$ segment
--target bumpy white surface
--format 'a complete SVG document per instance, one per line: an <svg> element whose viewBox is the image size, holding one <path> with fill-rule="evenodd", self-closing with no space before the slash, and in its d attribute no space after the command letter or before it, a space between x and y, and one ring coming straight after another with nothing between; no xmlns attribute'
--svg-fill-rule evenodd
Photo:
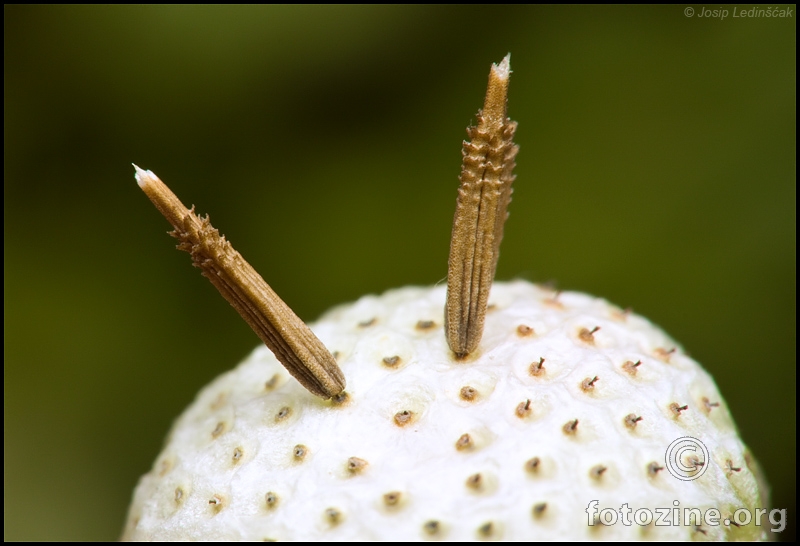
<svg viewBox="0 0 800 546"><path fill-rule="evenodd" d="M346 376L348 400L340 404L320 400L303 389L263 346L237 367L211 383L176 422L161 454L137 487L123 539L187 540L497 539L512 540L575 539L764 539L766 527L693 525L588 525L587 506L596 499L598 509L641 508L717 508L724 519L740 508L763 507L755 462L744 446L712 378L660 330L641 317L625 313L603 300L577 293L554 294L524 281L493 285L484 335L478 353L459 362L447 348L442 326L445 287L398 289L332 310L311 327L336 357ZM666 448L684 435L700 439L710 451L707 471L697 480L680 481L664 470L648 472L651 463L664 468ZM400 427L394 417L404 411L413 412L410 422ZM531 364L544 358L543 373L531 375ZM465 433L472 440L465 450L455 445ZM632 429L624 423L629 413L641 418ZM463 386L475 389L473 401L461 396ZM387 493L399 493L393 506L383 499ZM568 434L563 427L577 419L577 428ZM626 362L641 362L634 374ZM525 464L538 456L535 471ZM305 456L295 456L299 445L305 446ZM516 411L530 399L528 411ZM676 413L672 404L689 407Z"/></svg>

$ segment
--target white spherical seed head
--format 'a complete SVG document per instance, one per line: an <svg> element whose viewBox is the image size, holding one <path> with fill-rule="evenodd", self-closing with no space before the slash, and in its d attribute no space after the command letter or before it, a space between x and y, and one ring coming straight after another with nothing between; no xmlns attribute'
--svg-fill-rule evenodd
<svg viewBox="0 0 800 546"><path fill-rule="evenodd" d="M756 463L743 443L712 378L663 332L642 318L582 293L555 293L522 281L493 285L483 336L477 351L457 360L444 339L442 315L446 288L402 288L333 309L310 328L334 355L347 378L347 396L323 402L294 381L266 347L257 348L247 360L206 387L175 424L162 454L136 489L123 538L133 540L338 540L499 539L503 540L588 539L767 539L767 526L724 524L739 509L767 508L766 491ZM708 452L683 452L681 462L703 475L693 480L679 480L666 469L665 451L682 436L700 440ZM718 511L719 525L683 521L685 508L708 514ZM669 525L645 524L647 513L659 518L657 509L669 509ZM672 521L677 508L681 523Z"/></svg>

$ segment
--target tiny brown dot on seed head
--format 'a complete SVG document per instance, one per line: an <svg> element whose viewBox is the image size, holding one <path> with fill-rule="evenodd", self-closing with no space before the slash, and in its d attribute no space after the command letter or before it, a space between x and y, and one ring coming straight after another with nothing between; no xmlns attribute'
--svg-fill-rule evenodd
<svg viewBox="0 0 800 546"><path fill-rule="evenodd" d="M467 401L475 401L478 397L478 391L474 388L470 386L465 386L460 389L460 399Z"/></svg>
<svg viewBox="0 0 800 546"><path fill-rule="evenodd" d="M740 467L734 467L733 464L732 460L728 459L726 462L726 466L727 472L729 475L734 472L739 472L743 469Z"/></svg>
<svg viewBox="0 0 800 546"><path fill-rule="evenodd" d="M562 428L563 432L568 435L576 434L579 421L580 420L576 419L566 423Z"/></svg>
<svg viewBox="0 0 800 546"><path fill-rule="evenodd" d="M169 460L163 460L159 465L159 476L163 476L165 475L171 470L172 466L172 462Z"/></svg>
<svg viewBox="0 0 800 546"><path fill-rule="evenodd" d="M276 507L278 503L279 499L278 495L271 491L265 494L265 503L267 508L271 509Z"/></svg>
<svg viewBox="0 0 800 546"><path fill-rule="evenodd" d="M224 498L222 495L216 494L208 500L208 504L212 509L215 514L220 512L224 507Z"/></svg>
<svg viewBox="0 0 800 546"><path fill-rule="evenodd" d="M603 465L596 465L589 470L590 477L598 481L606 471L607 467Z"/></svg>
<svg viewBox="0 0 800 546"><path fill-rule="evenodd" d="M590 344L594 344L595 341L594 336L595 333L600 330L600 326L596 326L590 330L586 328L581 328L578 334L579 339L585 343Z"/></svg>
<svg viewBox="0 0 800 546"><path fill-rule="evenodd" d="M431 320L421 320L416 323L415 329L419 330L423 330L421 331L429 330L435 327L435 322Z"/></svg>
<svg viewBox="0 0 800 546"><path fill-rule="evenodd" d="M219 422L214 429L211 434L212 438L216 438L221 435L224 431L225 430L225 426L224 422Z"/></svg>
<svg viewBox="0 0 800 546"><path fill-rule="evenodd" d="M629 413L631 414L626 415L624 419L624 423L626 427L630 429L634 429L639 421L643 420L643 417L637 416L633 413Z"/></svg>
<svg viewBox="0 0 800 546"><path fill-rule="evenodd" d="M516 408L515 412L518 417L524 418L530 415L531 411L531 401L532 400L528 399L524 401L519 403Z"/></svg>
<svg viewBox="0 0 800 546"><path fill-rule="evenodd" d="M622 365L622 369L631 375L636 375L638 367L641 365L641 360L639 360L635 363L629 360Z"/></svg>
<svg viewBox="0 0 800 546"><path fill-rule="evenodd" d="M680 416L682 411L684 411L688 409L688 405L686 405L680 406L678 403L674 402L669 405L669 409L674 416L676 417Z"/></svg>
<svg viewBox="0 0 800 546"><path fill-rule="evenodd" d="M404 410L399 412L394 415L394 421L397 426L403 427L411 423L413 419L414 413L408 410Z"/></svg>
<svg viewBox="0 0 800 546"><path fill-rule="evenodd" d="M441 528L440 522L435 520L429 520L423 524L423 530L429 535L434 535L439 533Z"/></svg>
<svg viewBox="0 0 800 546"><path fill-rule="evenodd" d="M632 308L629 307L623 310L618 309L614 309L611 311L611 315L614 319L622 322L626 321L629 316L630 316L632 312Z"/></svg>
<svg viewBox="0 0 800 546"><path fill-rule="evenodd" d="M280 422L284 420L290 416L293 410L288 406L283 406L277 413L275 417L275 422Z"/></svg>
<svg viewBox="0 0 800 546"><path fill-rule="evenodd" d="M465 483L468 488L476 490L481 488L483 483L483 479L481 473L477 473L468 477Z"/></svg>
<svg viewBox="0 0 800 546"><path fill-rule="evenodd" d="M705 462L701 460L697 455L691 454L685 458L684 463L687 466L693 466L696 470L704 466Z"/></svg>
<svg viewBox="0 0 800 546"><path fill-rule="evenodd" d="M469 434L464 433L466 434L462 434L455 444L456 449L460 451L469 449L474 446L473 441Z"/></svg>
<svg viewBox="0 0 800 546"><path fill-rule="evenodd" d="M719 402L711 402L709 398L705 397L702 398L703 405L706 411L710 413L713 408L721 406Z"/></svg>
<svg viewBox="0 0 800 546"><path fill-rule="evenodd" d="M307 447L301 444L297 444L293 449L293 456L296 461L302 461L306 456L308 451Z"/></svg>
<svg viewBox="0 0 800 546"><path fill-rule="evenodd" d="M538 472L541 467L541 462L539 457L534 457L525 462L525 470L529 472L534 473Z"/></svg>
<svg viewBox="0 0 800 546"><path fill-rule="evenodd" d="M559 300L560 295L562 290L556 290L552 297L542 300L544 304L550 307L560 310L564 308L563 304Z"/></svg>
<svg viewBox="0 0 800 546"><path fill-rule="evenodd" d="M529 367L529 374L532 376L539 376L544 374L545 370L543 365L545 361L544 357L540 357L539 361L532 362Z"/></svg>
<svg viewBox="0 0 800 546"><path fill-rule="evenodd" d="M523 337L527 337L533 335L534 331L532 327L522 324L517 327L516 332L518 336Z"/></svg>
<svg viewBox="0 0 800 546"><path fill-rule="evenodd" d="M278 374L274 374L270 379L265 382L265 390L270 391L274 389L278 384L280 380L280 375Z"/></svg>
<svg viewBox="0 0 800 546"><path fill-rule="evenodd" d="M383 499L384 503L388 506L396 506L400 501L403 494L399 491L393 491L383 495Z"/></svg>
<svg viewBox="0 0 800 546"><path fill-rule="evenodd" d="M331 399L332 405L335 407L343 407L348 405L351 400L351 396L345 391L333 396Z"/></svg>
<svg viewBox="0 0 800 546"><path fill-rule="evenodd" d="M324 515L326 520L331 524L336 524L340 523L343 517L341 511L334 507L330 507L325 510Z"/></svg>
<svg viewBox="0 0 800 546"><path fill-rule="evenodd" d="M218 395L214 401L210 406L211 410L216 410L223 406L227 399L227 393L223 392Z"/></svg>
<svg viewBox="0 0 800 546"><path fill-rule="evenodd" d="M366 460L356 457L350 457L347 462L347 470L352 474L357 474L362 472L368 466L368 462Z"/></svg>
<svg viewBox="0 0 800 546"><path fill-rule="evenodd" d="M174 499L176 503L180 503L182 501L184 494L184 492L182 488L179 487L175 489L174 495Z"/></svg>
<svg viewBox="0 0 800 546"><path fill-rule="evenodd" d="M538 503L533 505L532 512L534 517L542 517L547 507L547 503L545 502L541 502L543 503Z"/></svg>
<svg viewBox="0 0 800 546"><path fill-rule="evenodd" d="M581 388L584 392L588 392L594 390L595 384L599 379L597 375L592 378L585 378L581 383Z"/></svg>
<svg viewBox="0 0 800 546"><path fill-rule="evenodd" d="M668 350L664 348L658 348L654 350L654 355L661 360L668 363L672 354L676 352L676 347Z"/></svg>
<svg viewBox="0 0 800 546"><path fill-rule="evenodd" d="M497 309L497 305L495 303L491 303L487 305L486 311L489 312L493 311Z"/></svg>
<svg viewBox="0 0 800 546"><path fill-rule="evenodd" d="M234 463L238 463L243 457L244 453L243 449L240 447L236 447L233 452L232 459Z"/></svg>
<svg viewBox="0 0 800 546"><path fill-rule="evenodd" d="M401 360L399 356L395 355L394 356L384 357L382 360L383 364L388 367L395 367L400 364Z"/></svg>
<svg viewBox="0 0 800 546"><path fill-rule="evenodd" d="M493 534L494 530L494 526L492 522L487 522L483 524L478 528L478 533L483 537L489 537Z"/></svg>
<svg viewBox="0 0 800 546"><path fill-rule="evenodd" d="M377 318L375 317L371 317L373 318L367 319L358 323L358 326L362 328L366 328L372 326L377 323Z"/></svg>
<svg viewBox="0 0 800 546"><path fill-rule="evenodd" d="M652 462L647 465L647 472L650 477L652 477L656 476L658 472L664 469L665 468L661 466L656 462Z"/></svg>

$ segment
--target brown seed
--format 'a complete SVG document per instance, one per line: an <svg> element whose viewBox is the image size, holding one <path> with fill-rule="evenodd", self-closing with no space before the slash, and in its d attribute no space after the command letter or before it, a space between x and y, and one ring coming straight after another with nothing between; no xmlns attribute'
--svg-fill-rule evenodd
<svg viewBox="0 0 800 546"><path fill-rule="evenodd" d="M278 495L275 493L270 491L265 494L265 504L268 509L272 509L276 507L278 503L279 499Z"/></svg>
<svg viewBox="0 0 800 546"><path fill-rule="evenodd" d="M539 360L540 361L531 363L529 367L529 374L532 376L539 376L544 374L545 370L543 366L545 359L541 356Z"/></svg>
<svg viewBox="0 0 800 546"><path fill-rule="evenodd" d="M449 347L459 359L476 350L482 336L489 295L495 273L507 210L512 191L514 160L518 148L512 141L516 124L507 118L507 96L510 70L507 56L499 65L492 65L484 106L478 115L478 126L468 129L470 141L464 143L462 168L452 232L448 268L447 293L445 312L445 332Z"/></svg>
<svg viewBox="0 0 800 546"><path fill-rule="evenodd" d="M476 400L478 396L478 391L474 388L470 386L463 386L460 391L460 399L471 402Z"/></svg>
<svg viewBox="0 0 800 546"><path fill-rule="evenodd" d="M523 324L522 324L517 327L516 331L518 336L522 337L526 337L530 336L534 334L534 332L533 328Z"/></svg>
<svg viewBox="0 0 800 546"><path fill-rule="evenodd" d="M576 434L579 421L580 420L576 419L566 423L562 428L563 432L568 435Z"/></svg>
<svg viewBox="0 0 800 546"><path fill-rule="evenodd" d="M530 415L531 411L530 405L532 400L528 399L526 401L520 402L516 408L515 412L518 417L524 418Z"/></svg>
<svg viewBox="0 0 800 546"><path fill-rule="evenodd" d="M474 445L473 441L470 436L470 435L465 433L458 439L455 445L456 449L460 451L465 450L471 449Z"/></svg>
<svg viewBox="0 0 800 546"><path fill-rule="evenodd" d="M315 395L328 399L344 390L345 378L332 355L308 327L277 295L255 270L210 223L208 216L201 218L192 210L186 208L172 191L151 171L145 171L135 166L138 185L174 228L172 235L180 241L176 248L190 253L193 262L237 311L286 369L306 388Z"/></svg>
<svg viewBox="0 0 800 546"><path fill-rule="evenodd" d="M412 411L404 410L399 412L394 415L394 421L398 426L403 427L407 425L412 422L414 414Z"/></svg>
<svg viewBox="0 0 800 546"><path fill-rule="evenodd" d="M533 505L532 512L534 517L538 518L543 516L545 511L547 507L547 503L545 502L541 502L543 503L538 503Z"/></svg>
<svg viewBox="0 0 800 546"><path fill-rule="evenodd" d="M632 429L636 428L638 422L643 420L643 417L637 416L633 413L629 413L624 419L624 423L627 428Z"/></svg>
<svg viewBox="0 0 800 546"><path fill-rule="evenodd" d="M594 344L595 340L594 339L594 334L601 329L599 326L595 326L594 328L590 330L586 328L581 328L578 334L579 339L585 343L590 344Z"/></svg>
<svg viewBox="0 0 800 546"><path fill-rule="evenodd" d="M391 368L391 367L395 367L400 364L401 360L399 356L395 355L394 356L386 357L385 356L382 360L384 365Z"/></svg>
<svg viewBox="0 0 800 546"><path fill-rule="evenodd" d="M352 474L357 474L362 472L368 466L368 462L366 460L356 457L349 457L347 464L347 470Z"/></svg>

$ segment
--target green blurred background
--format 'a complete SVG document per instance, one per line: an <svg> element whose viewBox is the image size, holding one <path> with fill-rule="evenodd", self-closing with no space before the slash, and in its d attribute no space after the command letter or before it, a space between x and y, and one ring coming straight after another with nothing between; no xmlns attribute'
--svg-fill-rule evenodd
<svg viewBox="0 0 800 546"><path fill-rule="evenodd" d="M716 378L746 441L761 461L773 486L773 504L789 512L790 526L781 539L794 538L796 479L795 19L713 19L685 16L684 6L642 8L542 7L4 7L4 536L6 540L108 540L118 538L133 487L155 458L171 422L202 386L246 355L259 341L165 234L169 226L135 185L131 161L156 172L188 204L195 203L304 319L312 320L332 305L405 284L432 284L444 279L464 131L481 105L490 63L512 52L510 116L519 122L517 180L497 278L521 277L602 296L651 318L681 342Z"/></svg>

